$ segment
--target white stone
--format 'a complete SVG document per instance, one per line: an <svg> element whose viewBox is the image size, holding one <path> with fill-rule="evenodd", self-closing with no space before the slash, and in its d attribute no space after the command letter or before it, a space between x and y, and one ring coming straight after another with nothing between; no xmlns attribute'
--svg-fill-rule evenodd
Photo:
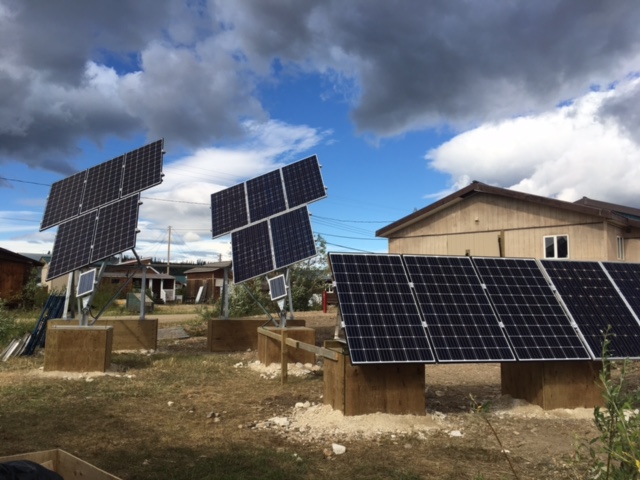
<svg viewBox="0 0 640 480"><path fill-rule="evenodd" d="M462 437L463 435L464 434L460 431L458 430L454 430L450 432L449 431L449 436L452 437Z"/></svg>
<svg viewBox="0 0 640 480"><path fill-rule="evenodd" d="M174 402L172 401L168 401L167 404L170 408L171 407L174 405Z"/></svg>
<svg viewBox="0 0 640 480"><path fill-rule="evenodd" d="M332 450L335 455L341 455L345 453L346 451L346 447L342 445L333 443L332 446Z"/></svg>
<svg viewBox="0 0 640 480"><path fill-rule="evenodd" d="M291 424L290 423L289 419L285 417L274 417L268 420L275 425L282 427L287 427Z"/></svg>

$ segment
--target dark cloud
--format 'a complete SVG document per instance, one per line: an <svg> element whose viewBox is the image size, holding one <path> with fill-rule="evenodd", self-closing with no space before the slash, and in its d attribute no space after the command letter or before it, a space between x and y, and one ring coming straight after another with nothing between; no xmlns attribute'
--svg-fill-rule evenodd
<svg viewBox="0 0 640 480"><path fill-rule="evenodd" d="M631 84L631 88L625 88L603 104L599 110L600 118L611 119L618 125L640 146L640 83L635 82Z"/></svg>

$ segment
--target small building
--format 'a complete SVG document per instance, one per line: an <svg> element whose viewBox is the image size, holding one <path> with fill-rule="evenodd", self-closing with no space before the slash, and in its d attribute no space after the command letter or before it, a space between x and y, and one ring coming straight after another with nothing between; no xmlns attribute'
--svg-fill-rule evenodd
<svg viewBox="0 0 640 480"><path fill-rule="evenodd" d="M115 290L125 283L130 279L130 283L124 288L121 297L125 298L127 293L140 290L141 286L143 273L138 264L137 260L131 260L114 264L108 264L102 276L100 287ZM145 288L151 292L154 301L161 301L164 303L175 301L176 289L175 277L170 275L161 273L151 266L151 258L141 260L142 265L146 266L145 279Z"/></svg>
<svg viewBox="0 0 640 480"><path fill-rule="evenodd" d="M223 261L196 267L185 271L186 279L186 285L185 302L194 302L201 287L203 288L201 302L214 302L219 299L222 293L222 289L226 270L230 283L232 279L231 261Z"/></svg>
<svg viewBox="0 0 640 480"><path fill-rule="evenodd" d="M640 262L640 209L593 200L585 197L575 202L562 201L492 186L479 182L474 182L466 187L386 226L376 232L376 236L388 238L388 253L413 254L491 256L530 258L560 258L576 260L617 261Z"/></svg>
<svg viewBox="0 0 640 480"><path fill-rule="evenodd" d="M11 251L0 247L0 299L10 302L21 294L24 288L27 284L34 268L42 267L42 263L26 256Z"/></svg>

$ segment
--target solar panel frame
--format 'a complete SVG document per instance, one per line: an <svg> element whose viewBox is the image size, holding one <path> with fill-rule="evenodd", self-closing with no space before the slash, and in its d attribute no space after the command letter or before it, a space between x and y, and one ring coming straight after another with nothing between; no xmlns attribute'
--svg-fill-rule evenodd
<svg viewBox="0 0 640 480"><path fill-rule="evenodd" d="M481 280L486 287L486 292L504 328L505 332L518 359L522 361L591 360L591 356L585 347L579 329L566 314L535 259L488 257L473 257L472 261L475 265Z"/></svg>
<svg viewBox="0 0 640 480"><path fill-rule="evenodd" d="M249 222L245 187L245 183L241 183L229 188L222 190L211 195L212 233L212 237L216 238L232 231L246 226Z"/></svg>
<svg viewBox="0 0 640 480"><path fill-rule="evenodd" d="M80 213L81 204L87 176L87 171L85 170L59 181L53 183L48 198L40 228L40 232L61 223L71 218L77 217Z"/></svg>
<svg viewBox="0 0 640 480"><path fill-rule="evenodd" d="M284 275L278 275L268 279L270 295L270 298L273 302L287 296L287 290L286 283Z"/></svg>
<svg viewBox="0 0 640 480"><path fill-rule="evenodd" d="M320 166L316 155L314 155L286 166L282 167L282 175L284 182L288 206L290 209L319 200L327 196L325 186L322 178Z"/></svg>
<svg viewBox="0 0 640 480"><path fill-rule="evenodd" d="M637 321L640 317L640 264L636 263L608 262L601 262L601 265L630 310L634 313Z"/></svg>
<svg viewBox="0 0 640 480"><path fill-rule="evenodd" d="M280 170L278 169L248 180L246 184L247 201L250 221L252 223L265 219L284 211L287 210L283 183Z"/></svg>
<svg viewBox="0 0 640 480"><path fill-rule="evenodd" d="M331 267L352 364L391 363L435 363L435 358L424 328L422 318L416 304L402 258L398 255L353 254L329 253L329 262Z"/></svg>
<svg viewBox="0 0 640 480"><path fill-rule="evenodd" d="M469 257L413 255L403 255L409 278L416 293L416 302L422 313L431 342L438 362L446 363L483 362L504 362L515 361L516 357Z"/></svg>
<svg viewBox="0 0 640 480"><path fill-rule="evenodd" d="M272 251L268 220L263 220L265 221L250 225L242 229L232 232L232 264L234 283L241 283L251 279L275 270Z"/></svg>
<svg viewBox="0 0 640 480"><path fill-rule="evenodd" d="M80 297L88 295L92 293L94 289L95 285L95 280L97 271L98 270L94 268L80 274L79 276L77 289L76 294L77 297Z"/></svg>
<svg viewBox="0 0 640 480"><path fill-rule="evenodd" d="M602 357L602 344L605 332L611 324L609 354L611 359L640 358L640 325L599 262L591 261L546 260L540 261L548 277L575 321L595 358Z"/></svg>
<svg viewBox="0 0 640 480"><path fill-rule="evenodd" d="M276 270L315 256L317 252L315 240L307 207L305 206L299 208L271 218L269 218L275 264Z"/></svg>

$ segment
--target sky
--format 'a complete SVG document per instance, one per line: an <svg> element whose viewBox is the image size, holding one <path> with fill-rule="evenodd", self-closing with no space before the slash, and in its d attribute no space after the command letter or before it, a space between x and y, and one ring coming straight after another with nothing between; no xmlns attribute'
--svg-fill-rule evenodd
<svg viewBox="0 0 640 480"><path fill-rule="evenodd" d="M163 184L142 192L136 253L166 260L170 252L171 261L230 259L230 237L211 238L210 194L316 153L329 196L310 205L313 231L326 239L328 251L387 252L387 240L375 237L375 231L475 181L568 201L586 197L640 208L640 3L626 0L471 1L329 0L321 2L298 0L225 1L221 0L78 0L0 0L0 246L16 252L45 254L52 251L56 228L39 231L50 184L163 137L165 147Z"/></svg>

